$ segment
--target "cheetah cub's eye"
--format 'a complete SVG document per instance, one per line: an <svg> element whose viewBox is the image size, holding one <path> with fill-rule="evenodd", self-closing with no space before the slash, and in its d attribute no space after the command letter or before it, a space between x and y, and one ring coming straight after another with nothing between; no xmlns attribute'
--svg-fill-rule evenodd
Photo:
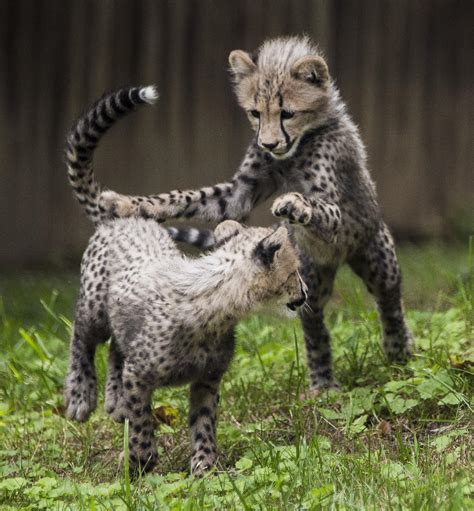
<svg viewBox="0 0 474 511"><path fill-rule="evenodd" d="M251 110L250 113L253 117L258 118L260 118L260 112L259 112L256 110Z"/></svg>
<svg viewBox="0 0 474 511"><path fill-rule="evenodd" d="M289 119L295 116L295 112L286 110L282 110L281 113L281 118L284 119Z"/></svg>

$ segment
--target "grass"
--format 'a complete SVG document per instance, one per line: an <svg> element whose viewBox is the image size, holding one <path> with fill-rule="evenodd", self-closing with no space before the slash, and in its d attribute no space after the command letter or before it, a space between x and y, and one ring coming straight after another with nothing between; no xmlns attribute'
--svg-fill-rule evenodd
<svg viewBox="0 0 474 511"><path fill-rule="evenodd" d="M222 386L218 431L220 456L218 468L201 480L188 475L190 451L186 422L188 394L184 388L158 390L153 405L162 422L156 438L160 460L155 472L131 482L116 461L123 444L124 426L113 423L104 413L101 399L96 413L85 425L66 421L62 415L62 383L66 370L73 304L77 286L77 272L57 274L25 273L0 277L0 509L8 509L253 509L447 509L451 510L474 509L473 456L474 449L473 378L473 256L465 248L431 245L422 247L402 246L400 256L404 272L407 315L418 345L415 356L406 367L388 365L378 345L380 330L375 309L359 281L344 269L337 280L336 295L327 313L333 336L336 375L342 385L342 392L331 391L313 400L299 399L307 384L302 335L298 322L280 322L255 315L238 326L238 351ZM105 378L107 346L99 348L96 366L102 386Z"/></svg>

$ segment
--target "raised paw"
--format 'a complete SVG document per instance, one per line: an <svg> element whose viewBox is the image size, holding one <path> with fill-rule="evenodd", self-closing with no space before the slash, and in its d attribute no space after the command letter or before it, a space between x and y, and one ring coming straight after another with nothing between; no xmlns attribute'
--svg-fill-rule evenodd
<svg viewBox="0 0 474 511"><path fill-rule="evenodd" d="M298 193L289 193L276 198L272 206L272 214L278 217L284 217L288 219L291 224L297 224L306 225L311 221L312 215L312 207L302 195Z"/></svg>
<svg viewBox="0 0 474 511"><path fill-rule="evenodd" d="M194 476L198 477L202 477L214 464L217 458L217 454L214 448L205 447L200 449L192 456L191 463L191 472Z"/></svg>
<svg viewBox="0 0 474 511"><path fill-rule="evenodd" d="M65 407L66 411L65 414L67 418L81 422L86 421L93 410L95 409L97 400L97 392L95 375L89 378L73 373L67 376L64 389Z"/></svg>
<svg viewBox="0 0 474 511"><path fill-rule="evenodd" d="M101 213L105 218L124 217L128 217L136 215L139 210L139 205L138 201L134 201L129 197L118 194L112 191L103 191L99 198L99 206Z"/></svg>

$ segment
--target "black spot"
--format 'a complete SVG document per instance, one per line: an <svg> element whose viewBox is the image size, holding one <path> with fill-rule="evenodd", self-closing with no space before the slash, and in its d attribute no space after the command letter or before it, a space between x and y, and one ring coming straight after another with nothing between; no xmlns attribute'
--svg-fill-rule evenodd
<svg viewBox="0 0 474 511"><path fill-rule="evenodd" d="M191 415L189 419L189 423L190 427L194 426L194 425L196 422L199 415L196 413L195 413Z"/></svg>

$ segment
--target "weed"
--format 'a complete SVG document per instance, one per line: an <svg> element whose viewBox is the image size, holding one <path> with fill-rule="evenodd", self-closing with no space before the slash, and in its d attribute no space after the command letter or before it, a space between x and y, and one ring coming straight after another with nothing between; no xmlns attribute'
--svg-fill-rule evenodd
<svg viewBox="0 0 474 511"><path fill-rule="evenodd" d="M255 315L237 326L238 347L235 359L222 384L218 432L220 451L219 464L201 480L188 475L189 449L187 422L187 393L184 388L159 389L155 396L156 413L165 418L157 436L159 465L153 473L130 481L127 469L127 426L115 424L104 414L102 395L96 412L86 424L71 423L62 416L62 382L66 371L73 301L78 279L69 275L26 274L0 278L0 509L127 509L136 510L169 509L189 510L202 509L438 509L461 510L474 508L473 459L473 370L474 364L473 331L473 243L471 239L467 265L464 253L444 246L407 247L401 251L408 319L416 338L416 353L406 367L388 364L379 345L380 329L375 309L360 283L345 270L338 278L336 295L328 311L328 325L333 333L336 374L343 390L326 392L314 399L299 399L307 384L303 337L298 322L281 322ZM100 385L104 387L107 346L98 349L97 370ZM125 453L123 467L117 462L122 445Z"/></svg>

